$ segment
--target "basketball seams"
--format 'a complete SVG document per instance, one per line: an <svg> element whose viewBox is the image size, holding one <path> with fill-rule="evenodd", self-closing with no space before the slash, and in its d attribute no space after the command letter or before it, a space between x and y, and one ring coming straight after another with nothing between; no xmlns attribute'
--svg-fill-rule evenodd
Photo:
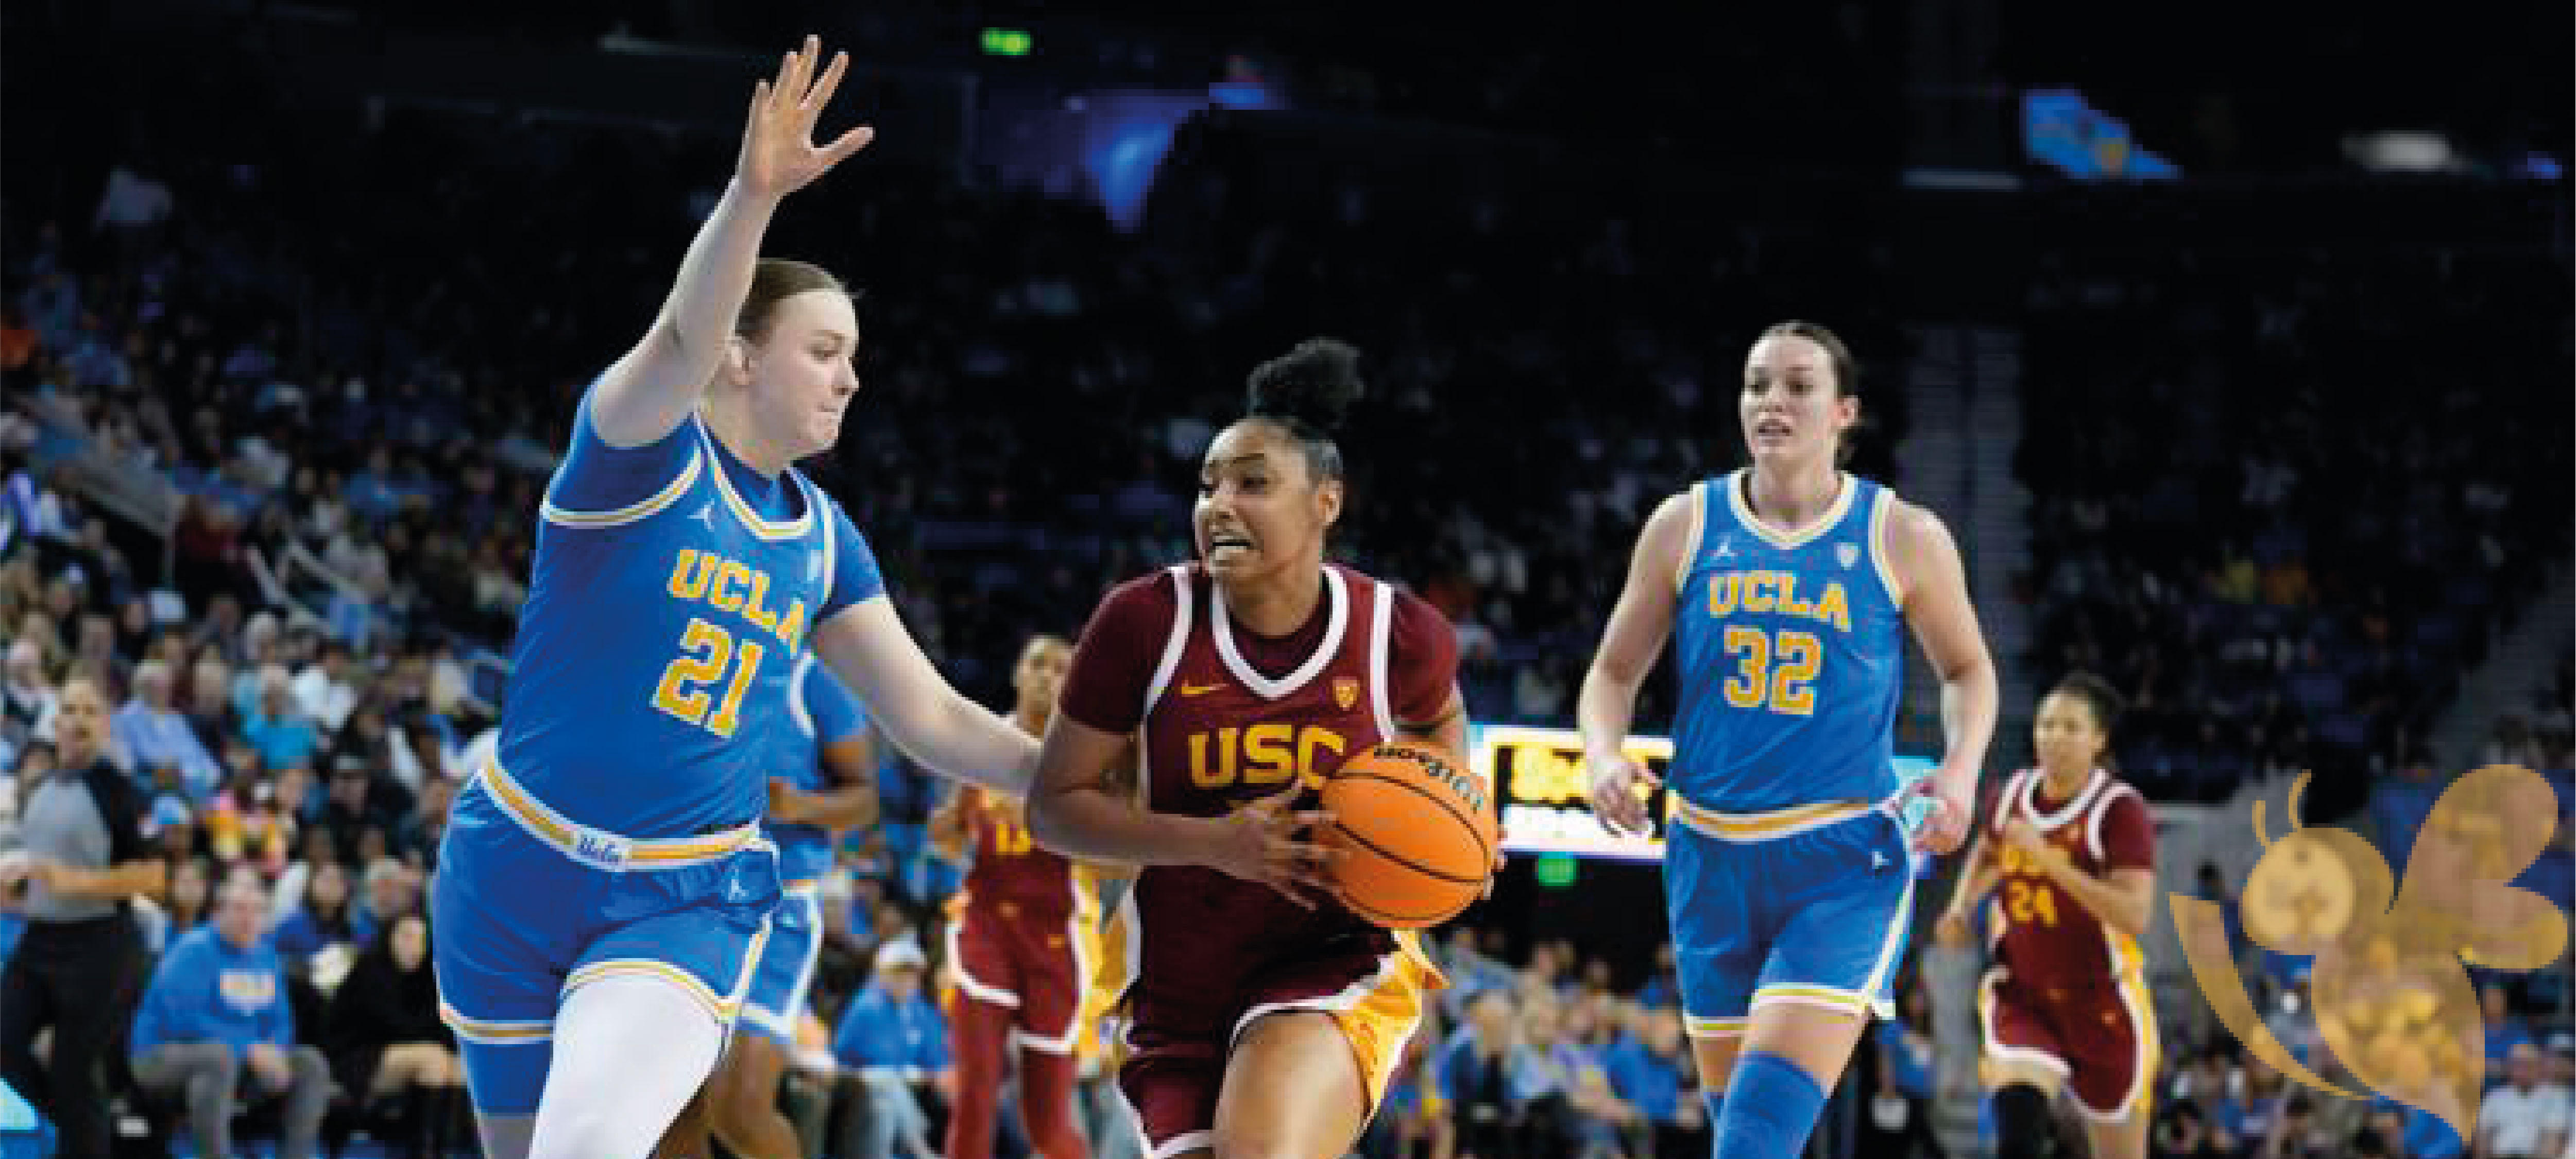
<svg viewBox="0 0 2576 1159"><path fill-rule="evenodd" d="M1453 884L1470 885L1482 885L1482 878L1457 875L1420 864L1412 859L1396 853L1358 833L1337 824L1334 828L1335 835L1363 847L1381 859L1419 874Z"/></svg>
<svg viewBox="0 0 2576 1159"><path fill-rule="evenodd" d="M1493 862L1493 850L1478 821L1469 817L1446 797L1431 792L1418 784L1373 772L1361 772L1334 779L1361 780L1375 780L1398 786L1435 804L1460 822L1474 839L1484 864L1489 865Z"/></svg>

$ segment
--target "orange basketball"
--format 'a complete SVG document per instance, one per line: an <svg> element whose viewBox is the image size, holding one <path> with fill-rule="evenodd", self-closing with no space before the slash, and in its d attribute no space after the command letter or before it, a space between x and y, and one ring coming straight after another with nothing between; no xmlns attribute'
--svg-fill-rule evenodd
<svg viewBox="0 0 2576 1159"><path fill-rule="evenodd" d="M1437 926L1479 899L1495 863L1498 833L1484 788L1461 759L1431 743L1406 740L1380 744L1347 760L1321 790L1322 805L1336 820L1318 835L1321 844L1346 851L1332 863L1331 873L1346 906L1361 917L1390 930Z"/></svg>

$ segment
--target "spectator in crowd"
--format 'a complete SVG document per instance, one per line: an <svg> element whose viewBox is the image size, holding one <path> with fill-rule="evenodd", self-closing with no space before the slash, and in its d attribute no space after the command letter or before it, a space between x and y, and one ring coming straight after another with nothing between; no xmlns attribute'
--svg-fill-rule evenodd
<svg viewBox="0 0 2576 1159"><path fill-rule="evenodd" d="M360 943L350 877L344 862L331 858L309 862L299 904L276 926L273 943L278 953L292 966L299 965L319 952L334 946L354 946Z"/></svg>
<svg viewBox="0 0 2576 1159"><path fill-rule="evenodd" d="M176 939L155 970L133 1025L133 1070L137 1084L154 1097L183 1101L199 1156L232 1156L231 1122L239 1095L285 1100L280 1159L311 1159L331 1091L328 1064L318 1048L297 1045L283 964L262 930L268 907L267 891L255 873L244 870L228 876L219 889L215 920Z"/></svg>
<svg viewBox="0 0 2576 1159"><path fill-rule="evenodd" d="M182 855L169 862L166 895L146 929L146 945L153 955L158 956L185 934L202 926L213 914L216 874L211 862L200 856Z"/></svg>
<svg viewBox="0 0 2576 1159"><path fill-rule="evenodd" d="M296 700L307 718L315 722L324 734L337 733L356 703L357 693L351 682L351 653L348 645L338 640L327 640L320 643L317 658L294 676L292 685Z"/></svg>
<svg viewBox="0 0 2576 1159"><path fill-rule="evenodd" d="M1940 1159L1945 1154L1933 1130L1932 1114L1936 1092L1933 1067L1935 1047L1929 993L1909 974L1898 995L1899 1018L1877 1022L1872 1030L1871 1081L1864 1085L1869 1101L1862 1111L1859 1144L1861 1154L1899 1159Z"/></svg>
<svg viewBox="0 0 2576 1159"><path fill-rule="evenodd" d="M373 942L377 930L403 916L421 912L421 876L418 871L389 855L381 853L368 864L364 882L364 904L357 917L362 942ZM371 831L382 837L381 829Z"/></svg>
<svg viewBox="0 0 2576 1159"><path fill-rule="evenodd" d="M2524 1020L2512 1012L2510 992L2503 984L2490 981L2480 988L2482 1040L2485 1049L2487 1074L2504 1074L2513 1049L2534 1044L2533 1035Z"/></svg>
<svg viewBox="0 0 2576 1159"><path fill-rule="evenodd" d="M321 739L312 722L305 717L294 698L287 670L281 665L269 664L260 669L258 697L243 723L243 733L258 753L264 768L273 772L312 760Z"/></svg>
<svg viewBox="0 0 2576 1159"><path fill-rule="evenodd" d="M166 870L152 855L140 825L145 804L128 779L105 759L111 730L106 697L96 682L76 677L59 688L55 739L59 761L26 795L19 812L21 849L0 857L0 897L28 923L0 976L0 1078L35 1104L58 1126L64 1159L106 1159L111 1143L102 1067L115 1056L150 965L127 899L162 891ZM48 1027L54 1031L47 1063L39 1067L34 1050L36 1036Z"/></svg>
<svg viewBox="0 0 2576 1159"><path fill-rule="evenodd" d="M43 646L31 639L20 638L13 641L7 653L5 680L0 682L0 727L14 742L36 736L38 723L53 718L57 694L47 677Z"/></svg>
<svg viewBox="0 0 2576 1159"><path fill-rule="evenodd" d="M838 1064L856 1074L846 1090L843 1128L837 1153L855 1159L889 1159L898 1155L919 1159L932 1156L933 1110L944 1106L953 1073L943 1020L921 991L927 960L917 943L906 937L884 941L874 953L872 980L844 1009L831 1046Z"/></svg>
<svg viewBox="0 0 2576 1159"><path fill-rule="evenodd" d="M1459 1154L1484 1159L1537 1159L1538 1155L1525 1149L1516 1129L1517 1111L1510 1084L1511 1056L1516 1043L1516 1019L1509 989L1493 987L1469 1002L1464 1023L1443 1047L1434 1068L1443 1100L1449 1109Z"/></svg>
<svg viewBox="0 0 2576 1159"><path fill-rule="evenodd" d="M112 731L116 742L132 762L133 772L147 783L157 782L160 769L176 770L189 801L201 803L211 796L222 781L221 769L198 736L189 719L174 706L174 672L165 664L154 659L135 666L132 698L114 715Z"/></svg>
<svg viewBox="0 0 2576 1159"><path fill-rule="evenodd" d="M2506 1085L2486 1093L2478 1117L2474 1153L2477 1159L2557 1159L2569 1142L2570 1122L2576 1122L2576 1105L2571 1105L2571 1091L2543 1083L2543 1058L2538 1048L2527 1040L2513 1045L2505 1060Z"/></svg>
<svg viewBox="0 0 2576 1159"><path fill-rule="evenodd" d="M185 717L202 747L210 754L219 752L226 741L241 734L242 716L234 711L229 693L232 677L231 669L216 649L209 646L201 649L191 669L187 695L182 706Z"/></svg>
<svg viewBox="0 0 2576 1159"><path fill-rule="evenodd" d="M323 1041L341 1087L369 1103L402 1103L401 1119L413 1128L407 1153L415 1159L439 1159L451 1143L466 1139L467 1109L460 1094L464 1076L452 1034L440 1019L436 984L428 960L429 932L424 918L415 912L392 921L357 959L330 998Z"/></svg>

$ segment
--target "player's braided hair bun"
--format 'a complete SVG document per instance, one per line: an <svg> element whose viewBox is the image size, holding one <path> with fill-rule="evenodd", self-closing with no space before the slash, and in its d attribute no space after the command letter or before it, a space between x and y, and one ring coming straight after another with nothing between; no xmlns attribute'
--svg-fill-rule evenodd
<svg viewBox="0 0 2576 1159"><path fill-rule="evenodd" d="M1249 376L1247 415L1277 420L1302 439L1329 440L1341 425L1350 405L1363 393L1364 385L1358 373L1359 350L1338 339L1320 337L1303 341L1287 353L1257 366Z"/></svg>

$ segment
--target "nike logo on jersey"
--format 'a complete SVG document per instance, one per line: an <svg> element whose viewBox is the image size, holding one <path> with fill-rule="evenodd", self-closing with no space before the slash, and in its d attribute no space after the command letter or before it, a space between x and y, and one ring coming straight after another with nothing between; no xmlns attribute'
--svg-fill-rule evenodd
<svg viewBox="0 0 2576 1159"><path fill-rule="evenodd" d="M1884 870L1890 864L1883 852L1871 851L1871 866L1873 871Z"/></svg>
<svg viewBox="0 0 2576 1159"><path fill-rule="evenodd" d="M714 526L713 500L708 500L690 517L694 520L699 521L712 531Z"/></svg>
<svg viewBox="0 0 2576 1159"><path fill-rule="evenodd" d="M1177 690L1180 695L1186 697L1193 697L1203 695L1217 690L1222 687L1222 683L1213 683L1202 685L1191 684L1185 681L1179 685Z"/></svg>

